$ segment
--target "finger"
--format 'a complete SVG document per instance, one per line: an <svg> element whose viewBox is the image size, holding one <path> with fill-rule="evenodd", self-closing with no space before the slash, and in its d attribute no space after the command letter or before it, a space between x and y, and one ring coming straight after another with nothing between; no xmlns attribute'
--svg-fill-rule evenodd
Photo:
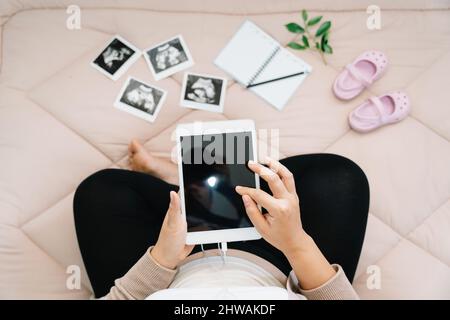
<svg viewBox="0 0 450 320"><path fill-rule="evenodd" d="M170 201L169 208L167 214L168 220L168 224L175 224L181 219L180 208L180 202L178 194L174 191L170 191Z"/></svg>
<svg viewBox="0 0 450 320"><path fill-rule="evenodd" d="M270 189L275 197L279 198L288 193L288 191L285 186L278 174L270 169L260 164L253 161L248 161L248 165L251 170L257 174L264 180L268 183Z"/></svg>
<svg viewBox="0 0 450 320"><path fill-rule="evenodd" d="M189 255L192 251L194 249L195 245L185 245L183 252L183 254L185 257Z"/></svg>
<svg viewBox="0 0 450 320"><path fill-rule="evenodd" d="M277 200L265 192L259 189L237 186L236 188L236 192L242 196L247 194L251 198L257 203L268 210L268 211L272 211L276 208L276 204L275 201Z"/></svg>
<svg viewBox="0 0 450 320"><path fill-rule="evenodd" d="M275 218L271 215L269 213L265 213L264 216L265 220L266 218L267 223L269 226L272 225L273 221L274 223Z"/></svg>
<svg viewBox="0 0 450 320"><path fill-rule="evenodd" d="M289 193L296 193L295 182L293 175L286 166L285 166L278 161L275 160L269 157L266 157L266 162L271 170L277 173L281 178L285 186Z"/></svg>
<svg viewBox="0 0 450 320"><path fill-rule="evenodd" d="M265 234L269 226L265 218L262 214L260 210L258 208L255 202L247 195L243 195L242 197L247 215L255 227L261 234Z"/></svg>

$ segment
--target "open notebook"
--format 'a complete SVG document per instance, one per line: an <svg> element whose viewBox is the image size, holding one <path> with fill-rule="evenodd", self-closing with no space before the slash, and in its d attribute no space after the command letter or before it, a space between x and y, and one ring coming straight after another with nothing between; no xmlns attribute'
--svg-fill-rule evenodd
<svg viewBox="0 0 450 320"><path fill-rule="evenodd" d="M215 60L215 64L233 77L237 81L245 86L277 78L304 71L305 74L249 88L252 91L264 99L276 108L280 110L284 107L295 91L312 69L308 64L301 59L282 47L278 42L250 21L245 21L244 23Z"/></svg>

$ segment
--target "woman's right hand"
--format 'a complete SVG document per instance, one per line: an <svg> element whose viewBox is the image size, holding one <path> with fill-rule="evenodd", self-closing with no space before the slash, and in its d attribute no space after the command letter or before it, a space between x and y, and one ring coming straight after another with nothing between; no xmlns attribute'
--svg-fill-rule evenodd
<svg viewBox="0 0 450 320"><path fill-rule="evenodd" d="M311 289L319 287L333 277L336 272L323 255L311 237L303 230L300 215L299 199L297 195L293 175L287 168L277 161L268 158L269 168L254 162L249 162L249 168L267 182L273 195L270 195L262 190L258 189L238 186L236 190L242 197L247 214L255 227L264 239L282 252L289 261L299 281L300 286L304 289ZM262 214L257 204L265 208L269 213Z"/></svg>
<svg viewBox="0 0 450 320"><path fill-rule="evenodd" d="M268 158L267 164L269 168L252 161L248 163L249 168L267 182L273 195L271 195L260 189L237 186L236 190L242 197L247 214L257 230L266 241L284 253L287 257L299 250L306 248L309 242L309 237L303 229L300 216L299 198L296 192L295 183L292 173L283 165L277 161ZM265 208L269 212L263 215L257 205L258 204Z"/></svg>

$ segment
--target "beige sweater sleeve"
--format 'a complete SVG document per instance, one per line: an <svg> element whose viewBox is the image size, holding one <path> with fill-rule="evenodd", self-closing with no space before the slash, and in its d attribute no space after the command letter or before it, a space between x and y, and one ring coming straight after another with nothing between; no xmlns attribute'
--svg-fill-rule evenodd
<svg viewBox="0 0 450 320"><path fill-rule="evenodd" d="M359 298L345 274L341 266L333 263L332 267L335 269L336 273L334 276L325 283L318 287L310 290L304 290L299 287L297 278L292 270L288 278L287 287L288 291L292 292L296 294L301 294L309 300L358 300Z"/></svg>
<svg viewBox="0 0 450 320"><path fill-rule="evenodd" d="M113 300L139 300L144 299L151 294L155 292L168 287L173 280L177 272L177 270L168 269L158 264L152 257L150 253L153 247L150 247L149 249L140 259L123 277L116 280L114 285L104 299Z"/></svg>
<svg viewBox="0 0 450 320"><path fill-rule="evenodd" d="M168 269L158 264L152 257L150 253L152 246L141 258L123 277L116 280L114 285L109 292L103 299L122 300L144 299L151 294L157 291L167 288L173 280L178 270ZM342 269L339 265L333 265L336 271L335 276L319 287L311 290L303 290L298 287L298 282L293 271L289 276L287 286L288 291L297 294L303 294L307 299L314 300L343 299L358 299L357 295L344 273Z"/></svg>

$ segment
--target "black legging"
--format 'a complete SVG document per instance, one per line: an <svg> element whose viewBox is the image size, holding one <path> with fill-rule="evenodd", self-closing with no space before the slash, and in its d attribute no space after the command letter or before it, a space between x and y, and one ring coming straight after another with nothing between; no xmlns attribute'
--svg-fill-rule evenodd
<svg viewBox="0 0 450 320"><path fill-rule="evenodd" d="M93 174L82 182L76 192L74 200L74 214L77 236L84 263L96 297L107 294L117 278L122 277L157 240L162 223L169 204L169 191L178 190L178 186L172 185L150 175L131 171L115 169L106 169ZM330 154L312 154L287 158L280 161L294 174L298 196L300 200L301 218L305 231L311 236L330 263L337 263L341 265L347 277L352 281L358 262L366 228L369 200L369 188L367 178L361 169L353 162L341 156ZM229 243L229 248L238 249L256 254L270 262L287 275L291 269L287 260L280 251L262 240ZM261 188L268 191L267 185L262 180ZM199 250L198 245L194 252Z"/></svg>

